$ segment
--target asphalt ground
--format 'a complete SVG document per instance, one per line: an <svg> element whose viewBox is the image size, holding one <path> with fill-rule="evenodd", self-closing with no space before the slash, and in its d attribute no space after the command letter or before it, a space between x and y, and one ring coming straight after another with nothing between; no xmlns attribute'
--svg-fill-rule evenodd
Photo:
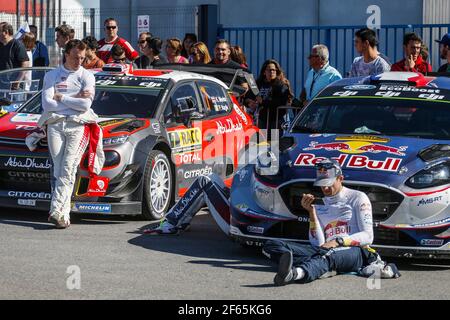
<svg viewBox="0 0 450 320"><path fill-rule="evenodd" d="M149 236L141 233L150 223L129 217L107 217L84 215L73 216L71 227L66 230L55 230L47 221L47 213L7 209L1 208L0 216L0 299L187 299L191 300L228 299L236 300L255 299L259 300L296 299L300 300L357 299L450 299L450 261L395 260L403 276L398 279L384 279L379 282L354 275L341 275L320 280L305 285L295 284L283 287L275 287L272 281L277 268L257 250L249 250L230 240L221 231L207 212L201 212L194 219L190 230L178 236Z"/></svg>

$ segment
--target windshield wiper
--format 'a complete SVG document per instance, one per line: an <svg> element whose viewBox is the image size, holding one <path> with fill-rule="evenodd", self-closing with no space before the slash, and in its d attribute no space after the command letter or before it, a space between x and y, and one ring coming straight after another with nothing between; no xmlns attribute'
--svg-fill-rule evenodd
<svg viewBox="0 0 450 320"><path fill-rule="evenodd" d="M311 128L305 127L293 127L292 131L296 133L319 133L319 131Z"/></svg>
<svg viewBox="0 0 450 320"><path fill-rule="evenodd" d="M132 114L121 114L119 115L102 115L102 117L117 118L136 118L136 116Z"/></svg>

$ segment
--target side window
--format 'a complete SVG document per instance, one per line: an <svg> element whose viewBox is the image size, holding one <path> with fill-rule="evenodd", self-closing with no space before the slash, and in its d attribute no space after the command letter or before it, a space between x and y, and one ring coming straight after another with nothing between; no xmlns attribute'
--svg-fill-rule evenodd
<svg viewBox="0 0 450 320"><path fill-rule="evenodd" d="M164 112L164 122L168 124L176 122L175 115L173 114L174 110L181 109L188 105L194 109L198 112L199 110L196 94L194 87L190 84L185 84L178 87L174 90L167 106Z"/></svg>
<svg viewBox="0 0 450 320"><path fill-rule="evenodd" d="M206 116L212 116L216 115L225 114L229 112L231 108L231 104L228 95L223 87L213 82L202 81L198 81L199 88L202 98L204 106Z"/></svg>

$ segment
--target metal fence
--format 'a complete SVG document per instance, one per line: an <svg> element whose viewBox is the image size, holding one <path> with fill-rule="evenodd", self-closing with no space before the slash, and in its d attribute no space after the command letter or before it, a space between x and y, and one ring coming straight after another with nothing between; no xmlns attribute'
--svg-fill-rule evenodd
<svg viewBox="0 0 450 320"><path fill-rule="evenodd" d="M297 97L300 93L309 68L307 58L313 45L321 43L328 46L330 53L330 64L340 71L344 77L349 71L351 64L356 55L353 41L355 31L366 26L340 26L338 27L285 27L277 28L273 27L249 28L222 28L218 30L218 37L227 39L232 44L241 46L246 55L249 66L252 72L257 76L264 61L268 59L274 59L279 61L287 76ZM403 35L407 32L415 32L420 35L429 49L429 59L435 71L440 65L439 52L439 45L434 40L442 37L445 33L449 32L450 24L423 24L421 25L386 25L377 31L379 43L378 50L388 57L392 63L403 59Z"/></svg>

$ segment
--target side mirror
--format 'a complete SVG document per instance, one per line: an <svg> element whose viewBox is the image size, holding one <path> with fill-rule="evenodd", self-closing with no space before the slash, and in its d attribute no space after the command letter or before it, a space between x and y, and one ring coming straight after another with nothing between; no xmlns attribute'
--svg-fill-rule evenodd
<svg viewBox="0 0 450 320"><path fill-rule="evenodd" d="M191 127L191 120L195 120L202 119L203 115L197 111L195 99L189 96L187 97L182 97L177 99L177 103L174 111L173 110L176 121L182 123L187 127Z"/></svg>

